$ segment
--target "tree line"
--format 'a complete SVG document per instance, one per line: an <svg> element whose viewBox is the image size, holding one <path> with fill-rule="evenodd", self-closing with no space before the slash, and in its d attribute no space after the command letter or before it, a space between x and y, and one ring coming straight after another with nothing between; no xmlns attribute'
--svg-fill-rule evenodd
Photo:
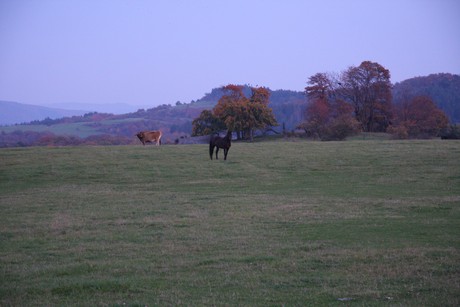
<svg viewBox="0 0 460 307"><path fill-rule="evenodd" d="M341 140L350 135L360 132L383 132L390 133L396 138L424 138L438 136L451 133L458 128L448 126L449 121L445 113L437 107L433 100L428 96L421 95L415 96L407 95L399 98L395 104L392 95L392 85L390 81L390 71L378 63L364 60L359 66L352 66L340 74L318 73L308 78L305 93L308 102L303 117L297 128L304 130L307 136L323 140ZM192 123L192 135L202 135L211 134L226 129L236 131L239 138L252 140L255 130L265 130L278 124L269 105L270 93L266 88L251 88L251 94L249 98L244 95L242 86L228 85L223 88L225 94L218 101L217 105L211 110L203 110L199 116Z"/></svg>
<svg viewBox="0 0 460 307"><path fill-rule="evenodd" d="M264 87L241 86L232 84L213 90L198 101L189 104L161 105L154 108L121 115L94 113L58 119L47 119L29 123L35 125L48 125L83 123L94 130L98 135L87 138L57 135L47 132L24 132L0 133L0 147L20 146L69 145L86 145L93 144L108 145L131 144L137 141L133 136L137 131L162 129L172 143L190 132L193 136L208 135L230 129L235 132L238 138L252 140L256 132L268 132L275 127L278 132L290 133L296 129L311 138L323 140L340 140L359 132L384 132L392 134L396 138L426 138L439 136L443 138L460 138L460 127L448 124L448 118L439 106L448 111L453 122L458 122L458 89L460 85L460 76L448 74L440 74L409 79L394 85L390 84L390 71L378 63L366 61L357 66L353 66L341 73L317 73L307 78L304 92L286 91L280 90L272 91Z"/></svg>

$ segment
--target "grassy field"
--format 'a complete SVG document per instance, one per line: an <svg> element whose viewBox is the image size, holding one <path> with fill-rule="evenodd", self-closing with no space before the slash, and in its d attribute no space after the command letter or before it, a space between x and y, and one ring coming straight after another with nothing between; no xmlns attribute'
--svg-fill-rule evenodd
<svg viewBox="0 0 460 307"><path fill-rule="evenodd" d="M99 129L103 126L117 125L117 124L141 121L144 119L132 118L127 119L105 120L98 122L88 122L66 123L50 125L50 126L42 124L40 125L20 125L0 126L0 133L12 133L16 131L21 131L25 132L29 131L38 132L50 132L57 135L69 135L76 136L81 138L85 138L89 136L95 135L99 135L102 133Z"/></svg>
<svg viewBox="0 0 460 307"><path fill-rule="evenodd" d="M435 140L418 141L355 140L346 142L277 141L233 144L227 160L209 160L206 145L35 148L0 149L0 305L31 306L51 305L108 306L222 305L259 306L353 305L456 306L460 303L460 142Z"/></svg>

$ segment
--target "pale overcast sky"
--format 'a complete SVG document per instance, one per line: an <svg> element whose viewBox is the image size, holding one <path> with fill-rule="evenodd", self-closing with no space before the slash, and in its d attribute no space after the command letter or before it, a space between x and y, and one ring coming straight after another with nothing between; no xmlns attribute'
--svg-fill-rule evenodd
<svg viewBox="0 0 460 307"><path fill-rule="evenodd" d="M122 103L151 106L196 100L213 88L231 83L267 86L274 90L279 89L303 90L309 76L319 72L340 72L365 60L376 61L391 71L393 83L412 77L444 72L460 74L460 0L454 0L254 0L40 0L0 0L0 99L25 103L46 104L69 102L92 103Z"/></svg>

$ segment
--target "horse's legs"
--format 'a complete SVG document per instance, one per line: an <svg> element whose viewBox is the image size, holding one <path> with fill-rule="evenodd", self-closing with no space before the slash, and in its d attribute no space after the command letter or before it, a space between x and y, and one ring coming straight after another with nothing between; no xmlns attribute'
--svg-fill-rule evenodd
<svg viewBox="0 0 460 307"><path fill-rule="evenodd" d="M220 147L216 146L216 153L215 151L216 155L216 161L218 158L218 154L219 148Z"/></svg>
<svg viewBox="0 0 460 307"><path fill-rule="evenodd" d="M209 155L211 158L212 161L212 156L214 152L214 145L210 144L209 145Z"/></svg>
<svg viewBox="0 0 460 307"><path fill-rule="evenodd" d="M226 148L225 150L224 148L224 160L226 160L229 149L230 148Z"/></svg>

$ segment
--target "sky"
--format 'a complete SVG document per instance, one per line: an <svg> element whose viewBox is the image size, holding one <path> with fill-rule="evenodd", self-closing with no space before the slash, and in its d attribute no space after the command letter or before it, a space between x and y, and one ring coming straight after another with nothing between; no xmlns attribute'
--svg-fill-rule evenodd
<svg viewBox="0 0 460 307"><path fill-rule="evenodd" d="M82 103L124 103L136 106L152 106L197 100L214 88L229 84L245 84L268 87L273 90L281 89L303 91L309 77L320 72L339 73L364 61L376 62L390 70L392 83L396 83L412 77L444 72L460 74L460 1L454 0L187 0L0 0L0 100L46 105L75 102Z"/></svg>

